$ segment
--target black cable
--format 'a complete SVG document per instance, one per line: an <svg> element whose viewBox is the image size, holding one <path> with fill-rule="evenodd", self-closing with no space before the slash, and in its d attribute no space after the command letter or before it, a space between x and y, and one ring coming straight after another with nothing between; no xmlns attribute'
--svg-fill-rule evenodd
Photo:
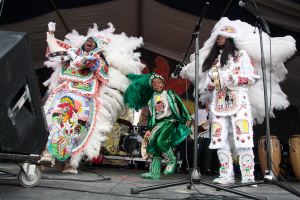
<svg viewBox="0 0 300 200"><path fill-rule="evenodd" d="M159 198L155 197L155 198L148 197L144 197L129 195L121 194L117 193L101 192L89 191L77 189L64 188L58 187L45 186L41 186L38 185L34 187L50 188L53 189L67 190L71 191L89 193L100 194L116 196L126 197L139 198L146 199L144 198L151 199L163 199L170 200L175 198ZM188 199L186 198L181 198L184 199Z"/></svg>

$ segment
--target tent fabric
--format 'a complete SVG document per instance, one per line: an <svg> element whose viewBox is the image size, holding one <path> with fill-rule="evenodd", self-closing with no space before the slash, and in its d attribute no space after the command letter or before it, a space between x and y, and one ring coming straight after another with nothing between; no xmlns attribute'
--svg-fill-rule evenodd
<svg viewBox="0 0 300 200"><path fill-rule="evenodd" d="M212 29L222 14L232 20L240 19L253 25L256 20L252 6L248 0L243 8L238 6L239 0L179 0L175 1L163 0L61 0L53 0L66 24L70 30L75 29L82 35L86 35L88 28L92 27L94 22L98 25L99 30L107 28L107 23L110 22L116 27L116 33L125 32L128 36L143 37L146 49L181 62L191 41L194 28L200 17L205 2L209 1L210 5L200 27L199 40L200 48L203 42L209 38ZM43 1L31 0L30 3L21 0L7 1L4 2L2 17L0 19L0 29L10 31L27 32L30 40L36 68L40 68L44 67L46 43L46 37L47 25L49 21L57 22L55 34L56 38L63 39L67 32L63 24L59 18L50 1ZM297 42L297 49L300 49L300 35L299 31L300 13L300 0L256 0L258 10L263 18L267 21L270 27L272 37L279 37L287 35L293 36ZM298 67L300 58L298 53L294 57L285 63L286 67L289 72L286 79L281 85L284 92L288 95L290 103L295 106L300 106L300 90L294 86L300 85L300 68ZM194 53L194 43L190 49L189 54ZM186 62L190 61L188 56ZM227 10L224 9L228 6Z"/></svg>

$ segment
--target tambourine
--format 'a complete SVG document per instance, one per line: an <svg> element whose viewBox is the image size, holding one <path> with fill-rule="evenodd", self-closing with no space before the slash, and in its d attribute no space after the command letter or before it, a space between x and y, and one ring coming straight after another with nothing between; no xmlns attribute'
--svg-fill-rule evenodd
<svg viewBox="0 0 300 200"><path fill-rule="evenodd" d="M56 51L58 52L53 52L48 54L47 56L49 61L54 62L60 62L65 61L70 59L68 53L68 51Z"/></svg>
<svg viewBox="0 0 300 200"><path fill-rule="evenodd" d="M212 69L214 80L215 88L217 91L221 89L220 80L219 76L218 69L216 66L213 66Z"/></svg>

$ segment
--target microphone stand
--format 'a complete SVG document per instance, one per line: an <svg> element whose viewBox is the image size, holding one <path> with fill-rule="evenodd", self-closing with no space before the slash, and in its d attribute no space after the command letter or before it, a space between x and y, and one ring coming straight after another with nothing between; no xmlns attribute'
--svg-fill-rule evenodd
<svg viewBox="0 0 300 200"><path fill-rule="evenodd" d="M222 186L206 182L202 180L200 172L197 167L197 148L198 128L197 124L198 123L194 123L194 135L193 156L193 168L189 175L188 180L181 181L164 184L151 186L147 187L137 187L131 188L131 194L137 194L141 192L169 187L174 186L185 184L187 184L187 189L191 189L192 184L198 184L202 183L204 185L212 187L217 189L218 190L222 190L236 194L253 199L266 199L265 197L261 197L240 191L231 189L227 187ZM200 26L201 26L201 22L208 8L210 2L206 2L205 6L202 12L199 22L197 23L193 33L192 40L185 55L185 59L192 44L195 38L195 80L196 84L195 91L195 121L197 122L198 120L198 111L197 113L198 107L198 89L197 85L199 77L198 78L199 72L199 43L198 39Z"/></svg>
<svg viewBox="0 0 300 200"><path fill-rule="evenodd" d="M299 197L300 197L300 193L292 188L291 188L284 184L278 182L278 181L272 170L271 154L270 141L270 137L269 116L268 95L267 91L266 70L265 60L263 47L262 28L270 37L270 31L267 22L259 15L255 1L256 0L249 0L256 12L256 18L258 19L258 23L257 26L259 30L260 39L261 53L261 63L263 74L264 97L265 105L265 111L266 131L266 135L267 157L267 164L268 168L265 172L264 180L240 185L230 186L226 188L234 188L246 186L250 186L252 185L265 183L268 184L274 184L283 189Z"/></svg>

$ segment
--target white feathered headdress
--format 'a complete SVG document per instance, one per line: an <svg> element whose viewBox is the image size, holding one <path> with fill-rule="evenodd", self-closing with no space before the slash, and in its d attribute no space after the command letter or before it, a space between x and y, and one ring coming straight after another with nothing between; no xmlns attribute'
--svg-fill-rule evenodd
<svg viewBox="0 0 300 200"><path fill-rule="evenodd" d="M263 122L265 116L263 84L262 77L260 37L258 30L256 32L254 27L247 23L239 20L232 21L225 17L224 17L215 24L210 37L199 51L200 58L199 59L199 83L195 83L195 64L194 60L196 56L192 55L190 59L191 63L185 66L180 75L184 78L189 78L194 84L198 86L200 93L200 101L204 103L211 99L212 94L205 91L205 77L207 72L202 73L202 66L203 62L208 55L218 36L219 35L229 38L233 38L236 46L241 50L246 50L257 69L261 79L253 86L249 88L249 95L252 108L252 113L253 119L259 123ZM287 108L289 104L287 97L281 90L279 83L285 80L287 70L284 65L284 62L294 54L296 50L296 42L293 37L289 36L271 38L271 56L270 53L270 38L264 31L262 36L263 40L263 46L266 65L268 92L269 100L271 95L272 96L271 107L271 117L274 117L273 110L274 108L280 110ZM270 84L272 87L272 95L270 93ZM272 72L270 69L270 65L272 65ZM270 72L271 74L271 81L270 78Z"/></svg>
<svg viewBox="0 0 300 200"><path fill-rule="evenodd" d="M95 23L94 27L89 29L86 36L80 34L75 30L65 36L65 41L56 40L53 35L48 34L47 41L51 52L58 51L67 50L67 48L78 48L90 37L104 39L110 44L104 46L101 48L106 60L109 64L109 83L101 85L99 89L99 96L96 97L100 103L100 109L98 110L97 121L97 125L95 129L83 151L71 156L71 165L78 166L79 163L84 154L90 159L98 157L101 147L105 142L107 138L106 135L110 133L117 119L125 110L125 106L123 102L123 94L132 81L125 76L128 74L141 74L141 72L145 66L140 60L140 53L133 50L135 50L143 45L143 41L142 37L138 38L134 37L129 37L124 33L118 34L114 34L115 28L111 23L108 23L109 28L100 31ZM51 93L55 88L57 86L62 65L61 62L54 62L46 61L44 64L48 67L53 68L54 72L51 77L43 84L49 86L48 92Z"/></svg>

